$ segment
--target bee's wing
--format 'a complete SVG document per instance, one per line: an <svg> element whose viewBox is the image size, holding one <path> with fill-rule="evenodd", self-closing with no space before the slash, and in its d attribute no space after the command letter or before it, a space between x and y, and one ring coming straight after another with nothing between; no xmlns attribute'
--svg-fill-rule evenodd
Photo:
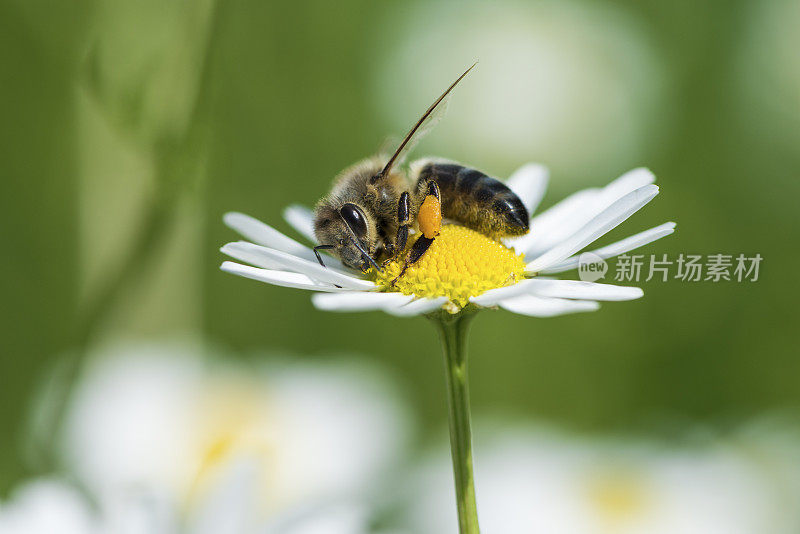
<svg viewBox="0 0 800 534"><path fill-rule="evenodd" d="M373 182L377 181L387 175L395 163L402 161L408 153L425 134L432 130L445 114L450 93L455 86L474 68L477 62L470 67L454 82L447 89L427 110L408 133L402 141L381 172L372 178Z"/></svg>

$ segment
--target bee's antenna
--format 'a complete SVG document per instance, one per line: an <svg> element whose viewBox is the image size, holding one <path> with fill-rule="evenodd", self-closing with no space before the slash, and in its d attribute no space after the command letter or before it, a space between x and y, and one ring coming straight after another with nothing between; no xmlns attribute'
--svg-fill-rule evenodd
<svg viewBox="0 0 800 534"><path fill-rule="evenodd" d="M405 137L380 173L374 176L372 179L373 183L387 174L404 148L409 142L420 127L425 121L458 83L478 64L476 62L471 66L448 87L444 92L427 110L408 133Z"/></svg>

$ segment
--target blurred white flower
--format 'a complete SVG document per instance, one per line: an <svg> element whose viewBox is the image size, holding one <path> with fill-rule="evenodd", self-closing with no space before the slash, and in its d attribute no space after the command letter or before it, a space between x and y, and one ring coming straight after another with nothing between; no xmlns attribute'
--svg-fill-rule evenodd
<svg viewBox="0 0 800 534"><path fill-rule="evenodd" d="M589 534L788 534L796 530L785 529L787 516L797 516L798 512L777 499L780 493L759 468L733 448L718 445L695 448L670 448L644 443L617 441L588 441L545 432L535 433L508 433L493 438L482 447L480 441L476 444L475 463L480 520L485 533ZM443 456L435 464L429 465L414 483L416 493L410 514L413 532L438 533L456 530L456 519L453 506L452 474L448 463Z"/></svg>
<svg viewBox="0 0 800 534"><path fill-rule="evenodd" d="M634 17L609 4L576 1L542 0L534 2L455 2L421 3L393 12L386 24L378 25L382 41L399 43L380 63L376 76L376 109L387 115L393 130L403 131L431 98L430 86L443 84L452 72L478 59L480 63L468 81L458 88L458 97L447 120L427 146L429 151L455 158L497 162L532 158L547 161L564 179L585 180L598 173L610 173L639 160L647 142L653 143L655 133L648 125L661 123L655 116L661 100L661 64L648 42L641 24Z"/></svg>
<svg viewBox="0 0 800 534"><path fill-rule="evenodd" d="M370 511L365 507L353 502L334 502L308 509L300 509L273 522L266 527L266 533L285 534L366 534L373 531L370 527ZM381 530L381 534L388 534L390 533Z"/></svg>
<svg viewBox="0 0 800 534"><path fill-rule="evenodd" d="M0 534L99 534L99 526L93 516L91 508L79 492L67 484L55 479L39 479L27 483L15 490L6 502L0 502Z"/></svg>
<svg viewBox="0 0 800 534"><path fill-rule="evenodd" d="M289 513L266 524L248 526L244 523L249 518L237 498L244 495L230 492L201 512L194 522L185 523L180 520L180 510L166 506L166 502L144 498L140 495L127 494L101 499L100 506L92 506L86 496L64 481L53 479L40 479L27 482L17 489L7 503L0 503L0 534L255 534L369 534L369 513L365 507L351 502L338 502L308 507Z"/></svg>
<svg viewBox="0 0 800 534"><path fill-rule="evenodd" d="M96 496L115 495L141 490L186 511L186 516L198 526L212 524L204 514L237 518L239 528L258 523L295 506L330 497L340 499L369 490L403 453L407 433L406 416L384 376L352 364L271 362L249 369L205 361L191 345L124 345L98 354L79 386L68 416L64 441L66 464ZM240 506L240 513L215 514L214 507ZM224 531L241 531L225 527Z"/></svg>
<svg viewBox="0 0 800 534"><path fill-rule="evenodd" d="M781 517L781 529L777 532L800 532L800 513L797 508L800 501L800 423L797 419L778 416L765 416L739 429L735 436L735 442L742 454L759 466L772 485L779 489L775 503L795 513Z"/></svg>

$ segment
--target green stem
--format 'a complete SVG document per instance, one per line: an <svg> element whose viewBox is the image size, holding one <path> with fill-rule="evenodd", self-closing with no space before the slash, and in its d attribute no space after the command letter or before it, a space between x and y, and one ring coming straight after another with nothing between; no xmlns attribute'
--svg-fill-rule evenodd
<svg viewBox="0 0 800 534"><path fill-rule="evenodd" d="M466 344L466 340L470 324L474 316L474 311L462 311L454 315L442 312L431 316L439 330L443 351L448 395L450 440L455 482L459 527L460 534L479 534L479 530L472 463L470 416Z"/></svg>

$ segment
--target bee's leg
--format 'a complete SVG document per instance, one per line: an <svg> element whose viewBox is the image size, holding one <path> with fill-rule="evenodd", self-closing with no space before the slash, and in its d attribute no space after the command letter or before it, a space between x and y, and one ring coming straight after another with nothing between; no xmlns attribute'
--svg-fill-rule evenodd
<svg viewBox="0 0 800 534"><path fill-rule="evenodd" d="M326 266L323 261L321 256L318 251L321 250L327 250L332 249L335 247L332 245L318 245L313 248L313 251L318 261L321 266L326 267Z"/></svg>
<svg viewBox="0 0 800 534"><path fill-rule="evenodd" d="M431 179L428 182L427 187L428 191L427 192L427 196L434 196L437 200L441 201L440 189L438 184L435 180Z"/></svg>
<svg viewBox="0 0 800 534"><path fill-rule="evenodd" d="M405 249L407 241L410 224L410 206L411 204L410 195L407 191L401 194L398 206L398 230L395 242L395 252L398 253ZM426 193L420 206L424 205L429 197L434 197L430 200L436 200L434 206L435 218L441 219L441 198L439 186L435 181L430 179L425 186ZM432 233L438 234L439 230L439 225L432 229ZM427 221L420 221L424 226ZM421 228L424 234L425 229ZM427 202L431 205L431 201Z"/></svg>
<svg viewBox="0 0 800 534"><path fill-rule="evenodd" d="M426 185L427 192L418 210L417 216L417 220L422 237L432 240L440 233L442 217L441 198L438 184L433 180L429 180Z"/></svg>
<svg viewBox="0 0 800 534"><path fill-rule="evenodd" d="M441 210L440 193L438 184L432 180L427 183L428 193L423 202L418 215L420 229L422 233L412 247L407 256L404 267L398 276L392 281L392 285L404 274L408 267L419 261L431 246L439 232L441 227Z"/></svg>
<svg viewBox="0 0 800 534"><path fill-rule="evenodd" d="M398 279L405 273L408 267L416 263L427 251L435 240L435 238L428 238L423 235L421 235L414 244L409 252L402 270L392 281L391 285L393 286Z"/></svg>
<svg viewBox="0 0 800 534"><path fill-rule="evenodd" d="M388 243L384 243L383 248L387 260L385 260L383 264L384 266L391 261L394 257L396 253L395 249L394 244L386 242Z"/></svg>
<svg viewBox="0 0 800 534"><path fill-rule="evenodd" d="M403 192L400 197L398 204L398 229L394 246L394 252L397 254L404 250L406 246L409 231L410 221L410 196L408 192Z"/></svg>
<svg viewBox="0 0 800 534"><path fill-rule="evenodd" d="M318 245L313 247L313 251L320 265L327 268L323 261L321 256L318 251L321 250L327 250L335 248L333 245L327 245ZM334 284L334 287L341 288L341 286Z"/></svg>
<svg viewBox="0 0 800 534"><path fill-rule="evenodd" d="M385 266L396 259L397 255L405 249L409 233L410 221L410 196L408 192L403 192L400 197L398 203L397 217L398 223L398 229L395 238L395 243L386 243L385 248L388 257L383 264Z"/></svg>

